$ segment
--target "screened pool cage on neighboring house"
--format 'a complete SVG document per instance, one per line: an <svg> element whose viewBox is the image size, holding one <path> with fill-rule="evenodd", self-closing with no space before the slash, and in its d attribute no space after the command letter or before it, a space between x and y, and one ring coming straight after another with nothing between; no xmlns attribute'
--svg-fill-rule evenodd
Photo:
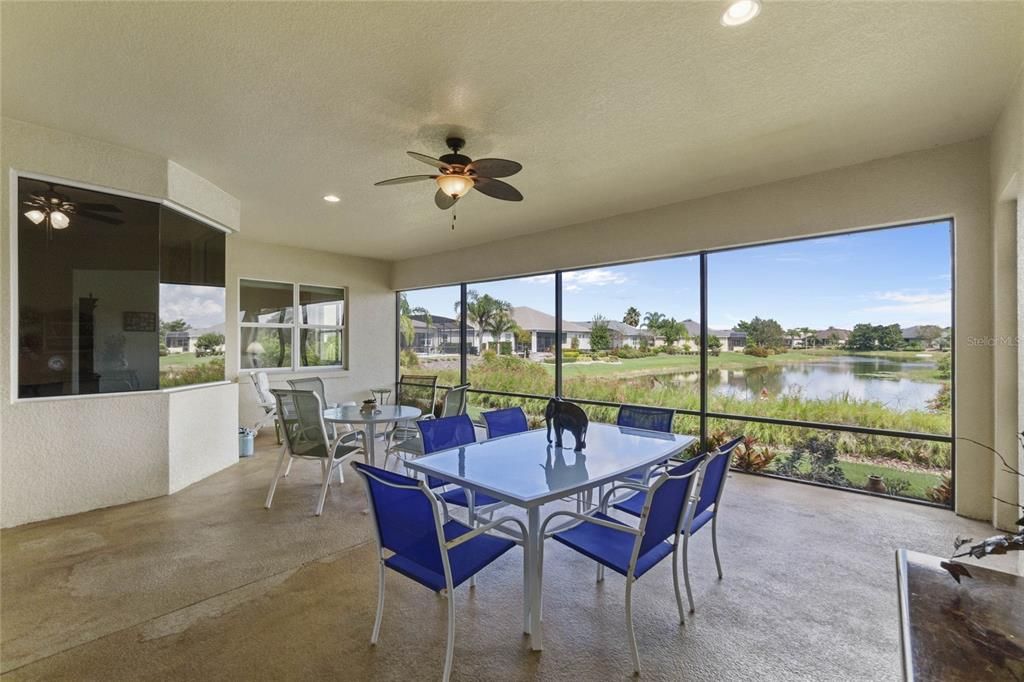
<svg viewBox="0 0 1024 682"><path fill-rule="evenodd" d="M397 293L399 373L438 375L441 387L470 382L469 412L479 424L481 411L521 405L533 427L540 425L545 403L555 395L581 404L592 420L613 423L621 405L646 405L674 410L674 431L698 434L706 450L741 435L749 439L735 450L734 468L753 473L947 507L953 507L953 420L952 219L801 240L439 288ZM798 319L803 312L825 307L821 327L780 328L761 358L761 323L741 328L712 323L737 298L754 302L756 320ZM822 304L815 298L831 286L852 292ZM603 301L615 301L632 319L613 318ZM868 332L878 337L868 348L854 345ZM906 289L878 292L874 288L887 281ZM906 253L918 254L913 269L906 266ZM902 326L889 320L900 314L908 318ZM870 287L857 272L872 272Z"/></svg>

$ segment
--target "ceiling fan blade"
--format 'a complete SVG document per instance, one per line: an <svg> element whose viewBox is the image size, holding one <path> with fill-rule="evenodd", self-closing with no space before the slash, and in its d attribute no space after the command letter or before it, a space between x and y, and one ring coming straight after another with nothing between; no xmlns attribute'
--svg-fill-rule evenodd
<svg viewBox="0 0 1024 682"><path fill-rule="evenodd" d="M90 211L109 212L121 213L122 212L121 208L113 204L107 203L75 202L75 204L78 208Z"/></svg>
<svg viewBox="0 0 1024 682"><path fill-rule="evenodd" d="M436 179L438 175L416 175L412 176L404 176L385 180L374 183L374 186L382 186L400 184L430 179Z"/></svg>
<svg viewBox="0 0 1024 682"><path fill-rule="evenodd" d="M72 215L83 217L100 222L118 226L124 222L121 220L87 210L78 210Z"/></svg>
<svg viewBox="0 0 1024 682"><path fill-rule="evenodd" d="M449 170L452 166L440 160L417 152L407 151L407 154L414 159L443 170Z"/></svg>
<svg viewBox="0 0 1024 682"><path fill-rule="evenodd" d="M467 167L467 171L473 171L479 176L491 178L496 178L507 177L515 174L522 170L522 165L517 162L505 159L491 158L473 160Z"/></svg>
<svg viewBox="0 0 1024 682"><path fill-rule="evenodd" d="M483 193L493 198L509 201L523 201L523 195L514 187L500 180L480 177L481 178L474 178L474 189Z"/></svg>
<svg viewBox="0 0 1024 682"><path fill-rule="evenodd" d="M439 188L435 195L435 204L442 210L446 210L452 207L458 200L458 198L453 198L440 189Z"/></svg>

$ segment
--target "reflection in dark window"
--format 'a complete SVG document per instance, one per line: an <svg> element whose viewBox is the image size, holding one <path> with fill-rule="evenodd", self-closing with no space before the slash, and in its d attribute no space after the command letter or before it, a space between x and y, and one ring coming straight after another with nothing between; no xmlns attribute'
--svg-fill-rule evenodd
<svg viewBox="0 0 1024 682"><path fill-rule="evenodd" d="M167 387L206 383L224 380L225 281L224 276L226 234L169 208L160 207L160 386Z"/></svg>
<svg viewBox="0 0 1024 682"><path fill-rule="evenodd" d="M223 351L224 301L224 233L156 203L21 177L18 182L19 398L151 390L163 386L223 380L223 360L213 362ZM195 349L202 336L199 331L220 334L206 338L203 353Z"/></svg>
<svg viewBox="0 0 1024 682"><path fill-rule="evenodd" d="M294 290L292 284L251 280L241 280L240 287L240 310L239 321L243 323L276 324L291 324L293 320L293 298Z"/></svg>
<svg viewBox="0 0 1024 682"><path fill-rule="evenodd" d="M149 202L25 178L18 181L19 398L157 389L159 382L158 346L159 206Z"/></svg>

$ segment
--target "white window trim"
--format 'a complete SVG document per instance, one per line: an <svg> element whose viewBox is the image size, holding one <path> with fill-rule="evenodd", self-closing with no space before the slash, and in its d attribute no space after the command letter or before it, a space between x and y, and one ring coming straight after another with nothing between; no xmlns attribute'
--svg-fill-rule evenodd
<svg viewBox="0 0 1024 682"><path fill-rule="evenodd" d="M239 276L237 282L238 299L239 357L239 374L249 374L262 371L271 374L287 374L320 373L345 374L349 371L348 339L347 324L349 313L349 288L343 285L316 283L304 281L286 281L254 276ZM292 287L292 310L293 320L289 323L273 323L241 322L241 290L243 281L250 281L288 285ZM242 329L254 329L290 329L292 333L291 365L286 367L241 368L242 344ZM329 325L306 324L301 322L300 287L317 287L335 289L343 292L342 315L342 322L339 326ZM317 329L341 332L341 355L342 363L337 365L301 366L301 351L300 347L301 333L302 329Z"/></svg>

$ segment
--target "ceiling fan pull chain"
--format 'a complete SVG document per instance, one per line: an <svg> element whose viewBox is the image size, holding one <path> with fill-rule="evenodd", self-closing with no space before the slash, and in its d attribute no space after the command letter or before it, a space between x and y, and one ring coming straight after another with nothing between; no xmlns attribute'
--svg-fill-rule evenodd
<svg viewBox="0 0 1024 682"><path fill-rule="evenodd" d="M455 227L456 217L456 212L454 206L452 210L451 231L454 231Z"/></svg>

